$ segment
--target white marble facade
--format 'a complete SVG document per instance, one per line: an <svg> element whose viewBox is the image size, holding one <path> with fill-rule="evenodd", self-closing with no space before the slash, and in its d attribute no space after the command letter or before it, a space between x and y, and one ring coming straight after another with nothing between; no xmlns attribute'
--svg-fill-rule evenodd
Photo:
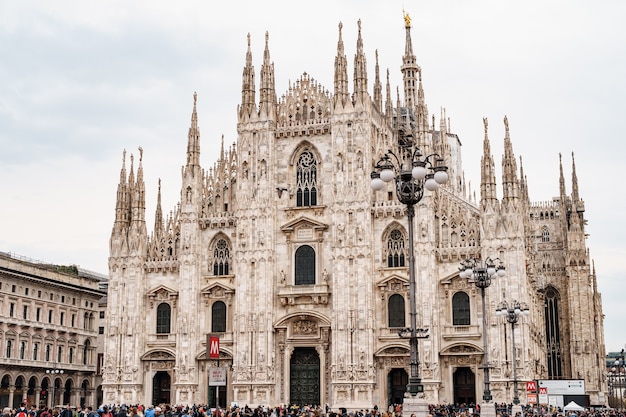
<svg viewBox="0 0 626 417"><path fill-rule="evenodd" d="M398 329L409 325L408 238L406 208L397 201L392 185L374 194L370 187L370 174L376 161L389 149L397 148L399 115L413 114L415 140L424 154L438 152L448 167L450 182L416 205L415 237L417 326L429 328L429 337L419 342L420 371L427 401L438 403L482 399L483 330L480 290L459 275L459 263L468 258L500 257L508 272L486 290L486 320L494 401L512 402L511 327L495 316L496 305L505 299L527 302L532 314L516 326L517 375L522 389L526 380L551 377L584 378L593 403L606 391L598 363L604 363L604 349L601 301L584 238L586 222L573 162L571 180L565 181L561 162L560 188L551 202L529 202L527 182L513 152L512 135L506 117L497 134L504 136L503 174L497 182L486 118L479 199L469 194L463 175L462 161L460 136L450 131L446 116L428 114L421 71L412 52L410 22L406 23L407 51L402 59L403 97L392 100L395 90L379 78L379 59L370 89L359 27L352 81L340 32L336 58L334 86L321 86L306 72L288 87L274 85L274 66L269 57L269 37L259 73L255 75L250 47L244 65L236 145L223 150L207 170L200 164L200 137L195 94L187 144L181 141L179 158L184 162L180 203L165 217L160 204L162 190L147 190L143 181L142 150L128 162L124 154L110 248L110 272L103 389L105 403L210 403L208 371L216 366L226 368L227 384L219 400L226 403L279 405L309 398L334 407L385 407L399 396L408 371L408 341L398 336ZM220 358L211 360L207 351L207 334L220 336ZM559 339L549 339L544 318L547 313L560 327ZM159 194L157 207L145 208L145 192ZM156 212L154 229L149 230L144 218L147 208Z"/></svg>

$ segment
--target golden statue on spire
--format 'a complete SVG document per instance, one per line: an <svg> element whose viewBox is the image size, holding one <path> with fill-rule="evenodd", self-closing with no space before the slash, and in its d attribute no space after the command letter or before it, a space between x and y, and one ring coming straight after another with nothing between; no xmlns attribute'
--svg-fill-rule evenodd
<svg viewBox="0 0 626 417"><path fill-rule="evenodd" d="M411 19L408 13L406 13L403 9L403 13L405 22L405 26L406 28L410 28L411 26Z"/></svg>

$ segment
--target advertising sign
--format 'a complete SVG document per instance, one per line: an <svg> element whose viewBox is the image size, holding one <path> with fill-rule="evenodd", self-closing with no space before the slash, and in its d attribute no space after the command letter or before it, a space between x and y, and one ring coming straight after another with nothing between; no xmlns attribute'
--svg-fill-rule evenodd
<svg viewBox="0 0 626 417"><path fill-rule="evenodd" d="M559 395L585 395L585 385L584 380L539 380L538 383L539 388L545 387L550 396Z"/></svg>

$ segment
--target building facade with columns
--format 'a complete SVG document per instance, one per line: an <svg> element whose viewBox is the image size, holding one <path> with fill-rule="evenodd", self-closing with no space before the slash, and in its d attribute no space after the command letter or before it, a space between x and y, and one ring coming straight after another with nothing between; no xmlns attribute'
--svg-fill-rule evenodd
<svg viewBox="0 0 626 417"><path fill-rule="evenodd" d="M100 302L106 295L103 285L107 277L75 266L63 266L44 263L12 254L0 252L0 347L0 407L17 408L23 402L37 406L46 405L50 407L65 404L76 406L96 406L102 397L97 392L100 384L98 359L102 357L100 334Z"/></svg>
<svg viewBox="0 0 626 417"><path fill-rule="evenodd" d="M419 371L428 403L481 402L483 380L482 359L488 353L493 401L512 402L514 366L524 403L524 382L540 378L584 379L591 403L602 403L607 388L603 376L604 345L601 299L585 239L587 221L572 158L571 179L566 181L561 159L556 197L547 202L531 202L521 162L514 155L512 133L507 119L498 124L503 134L502 176L497 180L488 123L485 118L479 201L470 195L462 171L461 141L443 114L438 118L428 112L422 71L413 52L410 19L405 19L405 54L401 57L402 95L393 100L389 79L381 79L377 52L371 90L359 20L351 80L340 23L331 91L305 72L278 98L268 35L259 73L254 70L250 36L244 61L236 143L217 154L208 170L201 165L199 124L194 93L188 137L179 145L183 168L179 202L169 215L162 214L161 189L147 191L143 175L143 151L122 160L110 247L103 390L105 403L186 404L328 404L334 407L360 408L402 402L409 372L409 342L398 334L409 325L409 251L406 207L398 202L392 185L376 193L370 187L370 174L377 160L389 150L397 151L408 140L425 155L439 154L448 168L449 182L434 192L427 192L415 209L416 310L418 327L427 328L429 337L419 341ZM473 283L460 276L459 265L464 260L490 258L502 259L508 273L487 288L484 329L480 292ZM494 312L504 300L526 302L531 315L514 326L516 346L511 346L511 326ZM146 191L158 194L152 231L146 223ZM211 358L207 344L208 334L220 338L219 358ZM214 385L208 375L225 374L224 385Z"/></svg>

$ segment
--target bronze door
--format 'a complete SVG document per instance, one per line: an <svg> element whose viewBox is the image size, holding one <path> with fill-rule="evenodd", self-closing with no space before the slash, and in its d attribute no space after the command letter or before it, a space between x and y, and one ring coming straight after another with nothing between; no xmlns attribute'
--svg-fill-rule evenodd
<svg viewBox="0 0 626 417"><path fill-rule="evenodd" d="M320 358L315 348L306 348L295 348L295 349L290 361L290 403L300 405L320 405Z"/></svg>
<svg viewBox="0 0 626 417"><path fill-rule="evenodd" d="M468 404L476 402L475 391L476 393L475 380L475 375L468 367L463 367L457 369L454 373L454 402L460 404Z"/></svg>
<svg viewBox="0 0 626 417"><path fill-rule="evenodd" d="M171 383L171 379L168 373L163 371L158 371L153 379L153 399L152 404L170 404Z"/></svg>

